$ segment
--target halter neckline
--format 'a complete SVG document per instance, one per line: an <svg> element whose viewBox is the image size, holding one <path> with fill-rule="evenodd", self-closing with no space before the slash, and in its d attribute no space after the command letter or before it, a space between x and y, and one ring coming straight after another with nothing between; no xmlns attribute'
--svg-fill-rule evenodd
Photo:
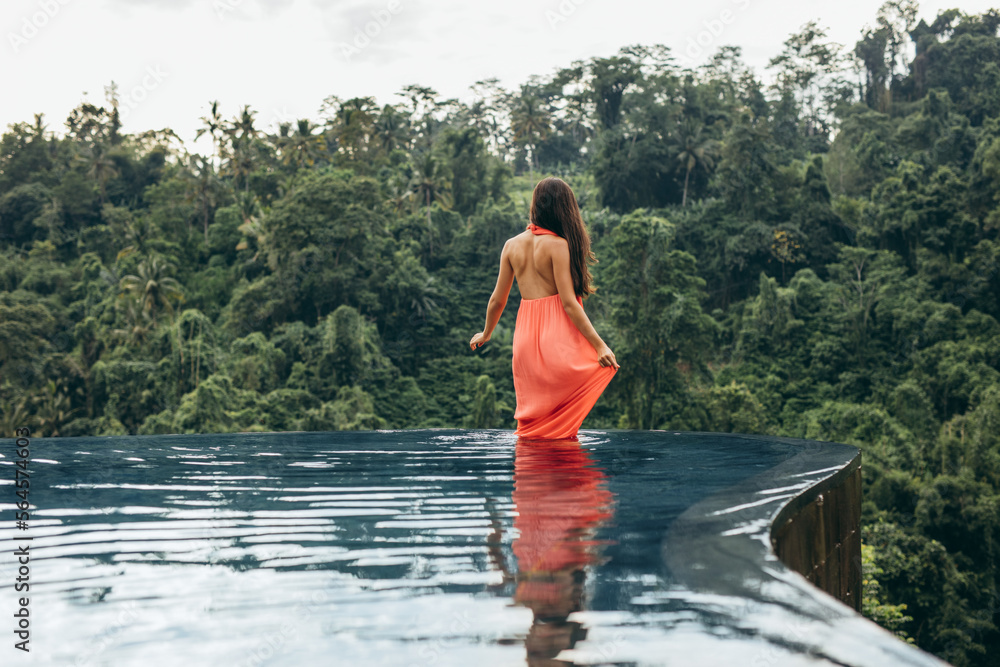
<svg viewBox="0 0 1000 667"><path fill-rule="evenodd" d="M530 230L533 234L538 235L549 234L559 236L557 233L549 229L537 226L533 223L529 223L526 229Z"/></svg>

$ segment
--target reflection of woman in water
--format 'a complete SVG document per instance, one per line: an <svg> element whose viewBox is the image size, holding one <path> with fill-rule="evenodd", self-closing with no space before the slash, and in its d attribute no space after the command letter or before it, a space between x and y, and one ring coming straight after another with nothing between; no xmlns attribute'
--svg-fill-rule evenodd
<svg viewBox="0 0 1000 667"><path fill-rule="evenodd" d="M471 338L470 347L476 350L489 340L504 308L515 276L521 297L515 324L512 367L517 406L514 416L518 423L516 435L534 438L575 438L581 424L619 368L615 355L596 332L583 308L583 298L594 292L587 263L595 259L574 194L568 184L557 178L545 178L536 185L530 209L531 221L524 232L508 240L502 249L498 281L489 301L485 329Z"/></svg>
<svg viewBox="0 0 1000 667"><path fill-rule="evenodd" d="M587 635L580 623L567 620L570 614L583 608L585 567L599 563L601 542L592 539L599 527L612 517L612 495L605 487L605 475L598 469L577 440L549 440L542 445L520 437L516 445L513 501L517 515L513 525L520 534L513 544L513 551L518 563L514 601L533 610L534 620L526 639L528 665L564 665L569 663L555 660L560 651L571 648Z"/></svg>

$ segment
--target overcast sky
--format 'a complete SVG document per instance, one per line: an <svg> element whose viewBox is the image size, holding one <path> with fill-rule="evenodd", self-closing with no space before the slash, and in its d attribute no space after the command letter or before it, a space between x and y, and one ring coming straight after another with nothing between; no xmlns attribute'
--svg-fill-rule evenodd
<svg viewBox="0 0 1000 667"><path fill-rule="evenodd" d="M61 131L68 112L83 100L104 105L104 87L114 79L122 97L126 132L171 127L190 143L210 100L219 99L224 118L232 117L244 103L257 110L259 127L273 131L279 121L317 116L324 97L374 96L380 104L401 101L395 94L408 84L427 85L447 97L470 100L470 84L495 75L506 88L515 88L533 74L545 76L575 60L615 54L624 45L661 43L670 47L681 64L700 65L719 45L740 45L747 63L761 72L789 34L815 18L834 41L853 46L865 25L873 23L879 2L870 0L705 0L673 3L631 0L507 0L498 3L473 0L0 0L0 129L43 112L51 130ZM997 0L924 1L919 15L931 21L940 9L956 6L970 15L1000 4Z"/></svg>

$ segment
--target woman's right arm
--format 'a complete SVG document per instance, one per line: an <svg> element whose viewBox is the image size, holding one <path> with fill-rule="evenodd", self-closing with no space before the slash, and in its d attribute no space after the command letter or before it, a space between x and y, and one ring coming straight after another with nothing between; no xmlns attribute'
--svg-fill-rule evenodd
<svg viewBox="0 0 1000 667"><path fill-rule="evenodd" d="M475 334L470 341L470 346L473 351L488 342L504 310L515 276L509 255L510 239L504 245L501 253L500 266L497 282L488 302L486 321L482 332Z"/></svg>
<svg viewBox="0 0 1000 667"><path fill-rule="evenodd" d="M601 366L611 366L618 368L618 364L613 353L596 331L581 305L577 300L572 279L568 243L564 241L552 244L553 248L552 256L554 277L562 305L573 323L591 344L597 352Z"/></svg>

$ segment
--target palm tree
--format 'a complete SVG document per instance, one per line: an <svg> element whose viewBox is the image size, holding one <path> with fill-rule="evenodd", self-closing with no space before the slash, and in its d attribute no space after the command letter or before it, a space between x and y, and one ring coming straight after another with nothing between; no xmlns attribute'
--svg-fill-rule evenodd
<svg viewBox="0 0 1000 667"><path fill-rule="evenodd" d="M149 218L143 215L137 218L130 217L125 220L124 225L124 234L127 245L117 254L116 262L136 252L145 252L147 249L147 242L151 239L155 237L157 231L154 225L150 222Z"/></svg>
<svg viewBox="0 0 1000 667"><path fill-rule="evenodd" d="M255 262L261 254L262 249L267 243L267 229L263 219L256 215L256 210L253 210L248 214L241 205L241 211L243 211L243 223L237 228L245 237L236 245L236 250L244 250L250 248L249 239L254 239L256 246L256 252L249 262Z"/></svg>
<svg viewBox="0 0 1000 667"><path fill-rule="evenodd" d="M330 122L332 132L338 143L350 159L357 160L366 149L374 131L374 114L377 110L374 97L356 97L341 103L334 118Z"/></svg>
<svg viewBox="0 0 1000 667"><path fill-rule="evenodd" d="M407 209L413 210L414 205L416 202L414 190L410 188L405 175L397 171L391 175L387 181L386 187L389 197L385 203L393 208L396 214L400 215Z"/></svg>
<svg viewBox="0 0 1000 667"><path fill-rule="evenodd" d="M255 164L249 140L242 138L233 139L232 145L233 149L230 158L226 166L226 172L232 176L232 184L234 190L238 189L241 182L243 192L249 192L249 177Z"/></svg>
<svg viewBox="0 0 1000 667"><path fill-rule="evenodd" d="M126 328L112 329L111 333L114 338L129 340L140 345L156 324L142 306L142 300L140 296L123 293L120 298L125 298L125 312Z"/></svg>
<svg viewBox="0 0 1000 667"><path fill-rule="evenodd" d="M155 255L146 257L139 263L136 274L122 277L120 283L124 295L131 294L140 304L143 312L154 324L158 315L163 311L173 314L172 300L183 302L183 295L180 284L173 278L167 275L174 267Z"/></svg>
<svg viewBox="0 0 1000 667"><path fill-rule="evenodd" d="M298 169L305 167L312 167L321 156L323 145L323 138L313 132L318 128L307 119L298 119L295 133L284 137L282 155L282 164L291 165ZM291 127L286 124L282 126L282 130L286 132Z"/></svg>
<svg viewBox="0 0 1000 667"><path fill-rule="evenodd" d="M428 152L417 161L414 175L409 188L414 192L418 199L424 202L426 209L429 239L429 253L433 255L433 230L431 216L431 202L437 202L444 210L449 210L454 203L450 191L450 175L443 163Z"/></svg>
<svg viewBox="0 0 1000 667"><path fill-rule="evenodd" d="M234 135L238 134L239 138L251 140L257 138L260 134L255 125L255 120L256 112L251 110L249 105L245 105L242 110L239 117L230 122L229 131Z"/></svg>
<svg viewBox="0 0 1000 667"><path fill-rule="evenodd" d="M216 173L211 161L202 155L188 155L188 169L181 172L187 186L185 198L190 202L197 202L202 217L205 242L208 243L208 226L213 211L218 204L223 193L223 184Z"/></svg>
<svg viewBox="0 0 1000 667"><path fill-rule="evenodd" d="M254 161L251 154L254 140L258 138L260 132L255 126L255 118L256 112L251 110L248 104L242 108L240 115L236 117L225 126L223 131L229 138L230 144L229 159L227 165L227 170L233 177L234 185L242 181L244 191L249 191L249 176L254 165Z"/></svg>
<svg viewBox="0 0 1000 667"><path fill-rule="evenodd" d="M198 129L195 138L196 142L205 133L209 134L213 142L213 155L218 155L220 151L219 143L224 130L224 123L219 112L219 102L214 100L211 104L211 110L209 115L200 118L204 126Z"/></svg>
<svg viewBox="0 0 1000 667"><path fill-rule="evenodd" d="M259 215L261 210L259 197L254 193L237 193L235 197L235 202L240 212L241 218L245 223Z"/></svg>
<svg viewBox="0 0 1000 667"><path fill-rule="evenodd" d="M678 151L677 160L685 169L685 176L681 207L686 206L690 174L697 166L707 171L713 167L718 144L714 139L702 137L704 126L696 121L686 118L680 125L674 139L674 147Z"/></svg>
<svg viewBox="0 0 1000 667"><path fill-rule="evenodd" d="M537 165L537 145L549 135L551 128L550 114L543 107L540 99L532 95L523 95L512 113L512 128L514 133L513 140L530 148L532 157L529 163L529 173L533 172L532 167Z"/></svg>
<svg viewBox="0 0 1000 667"><path fill-rule="evenodd" d="M387 154L398 148L406 148L409 143L409 124L407 118L393 106L385 104L374 125L374 134L379 147Z"/></svg>
<svg viewBox="0 0 1000 667"><path fill-rule="evenodd" d="M99 187L100 203L104 204L107 198L106 184L112 178L120 174L114 161L105 150L101 144L95 143L87 146L83 155L78 156L78 160L87 166L87 174L97 182Z"/></svg>
<svg viewBox="0 0 1000 667"><path fill-rule="evenodd" d="M240 211L242 221L238 229L245 237L236 245L236 250L244 250L249 248L248 240L252 238L256 244L256 252L249 262L256 262L267 242L267 230L265 222L260 216L261 210L259 198L253 193L241 193L236 196L236 204Z"/></svg>

